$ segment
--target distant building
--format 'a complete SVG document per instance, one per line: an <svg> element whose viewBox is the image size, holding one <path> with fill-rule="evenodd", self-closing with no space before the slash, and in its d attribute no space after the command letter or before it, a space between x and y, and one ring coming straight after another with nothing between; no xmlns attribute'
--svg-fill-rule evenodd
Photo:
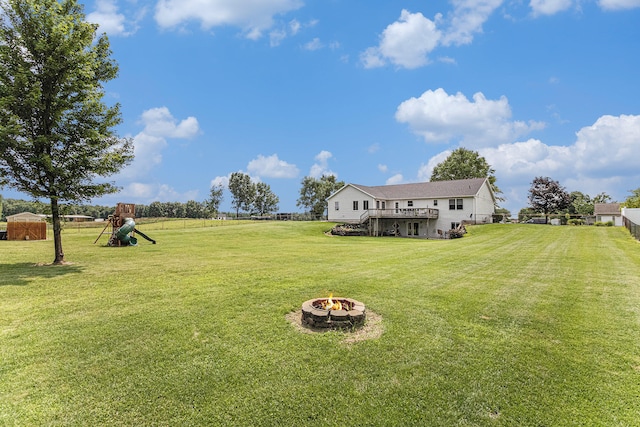
<svg viewBox="0 0 640 427"><path fill-rule="evenodd" d="M623 226L622 214L620 206L620 203L595 203L594 208L594 214L596 218L596 222L603 222L605 223L611 221L616 226Z"/></svg>
<svg viewBox="0 0 640 427"><path fill-rule="evenodd" d="M367 225L371 236L392 235L407 237L437 238L442 237L450 230L462 224L489 223L493 221L496 199L486 177L460 180L441 181L379 186L366 186L349 183L328 197L328 220L332 222Z"/></svg>

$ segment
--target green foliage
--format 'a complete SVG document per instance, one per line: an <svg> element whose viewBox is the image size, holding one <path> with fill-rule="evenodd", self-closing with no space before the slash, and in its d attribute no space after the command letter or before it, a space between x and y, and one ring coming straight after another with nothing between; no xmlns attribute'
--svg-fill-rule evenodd
<svg viewBox="0 0 640 427"><path fill-rule="evenodd" d="M232 195L232 206L236 211L236 219L239 215L239 210L250 211L256 195L256 189L254 184L253 184L249 175L239 172L233 172L229 179L229 189Z"/></svg>
<svg viewBox="0 0 640 427"><path fill-rule="evenodd" d="M255 198L253 203L252 208L256 213L262 216L277 211L278 209L279 198L272 192L270 186L263 182L259 182L255 184Z"/></svg>
<svg viewBox="0 0 640 427"><path fill-rule="evenodd" d="M584 223L585 223L583 219L573 218L575 219L568 219L567 222L568 225L584 225Z"/></svg>
<svg viewBox="0 0 640 427"><path fill-rule="evenodd" d="M85 22L82 7L74 0L7 0L0 3L4 18L0 23L0 174L5 184L37 199L46 198L50 200L54 227L55 263L65 261L60 238L59 202L88 200L118 190L112 183L95 181L99 177L108 176L118 172L132 159L133 148L130 140L118 138L113 130L121 121L119 106L107 107L101 102L104 95L103 83L116 77L119 68L110 57L109 43L106 34L94 39L97 25Z"/></svg>
<svg viewBox="0 0 640 427"><path fill-rule="evenodd" d="M324 175L319 179L309 176L305 177L301 183L300 196L297 202L297 206L303 208L317 219L324 217L327 206L327 200L329 196L341 188L345 185L345 181L338 181L334 175Z"/></svg>
<svg viewBox="0 0 640 427"><path fill-rule="evenodd" d="M608 221L604 222L600 221L596 221L594 224L595 226L600 227L610 227L614 226L614 222L612 221Z"/></svg>
<svg viewBox="0 0 640 427"><path fill-rule="evenodd" d="M217 184L213 184L210 189L209 199L205 201L206 208L212 216L218 213L220 205L223 199L224 190L224 186Z"/></svg>
<svg viewBox="0 0 640 427"><path fill-rule="evenodd" d="M488 178L489 183L497 200L505 200L497 196L503 192L497 187L496 183L495 170L487 163L486 159L477 152L462 147L453 151L445 160L434 167L430 181L440 181L479 178Z"/></svg>
<svg viewBox="0 0 640 427"><path fill-rule="evenodd" d="M236 210L236 218L238 218L240 210L251 213L256 213L260 215L264 215L274 212L278 209L279 198L272 191L268 184L260 182L254 183L249 175L239 172L231 173L229 180L229 189L232 195L232 205Z"/></svg>
<svg viewBox="0 0 640 427"><path fill-rule="evenodd" d="M640 208L640 188L636 188L638 189L633 190L629 191L633 194L629 195L623 204L624 207L631 208Z"/></svg>

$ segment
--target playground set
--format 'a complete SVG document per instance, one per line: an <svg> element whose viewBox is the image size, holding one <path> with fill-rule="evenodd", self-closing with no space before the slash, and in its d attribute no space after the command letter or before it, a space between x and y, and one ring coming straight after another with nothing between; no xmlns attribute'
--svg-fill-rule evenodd
<svg viewBox="0 0 640 427"><path fill-rule="evenodd" d="M148 236L135 228L135 204L118 203L114 214L109 216L107 224L98 237L94 242L95 244L110 226L111 228L111 234L108 242L108 246L136 246L138 241L135 236L136 234L151 242L153 245L157 242Z"/></svg>

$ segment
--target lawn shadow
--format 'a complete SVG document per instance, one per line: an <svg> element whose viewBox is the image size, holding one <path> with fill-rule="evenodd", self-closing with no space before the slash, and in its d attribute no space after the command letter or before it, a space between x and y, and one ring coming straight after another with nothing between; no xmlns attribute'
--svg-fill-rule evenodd
<svg viewBox="0 0 640 427"><path fill-rule="evenodd" d="M0 264L0 271L2 271L2 275L0 275L0 286L23 286L27 285L35 278L53 278L69 274L81 273L84 269L83 267L69 263L60 265L46 264L20 263L12 264Z"/></svg>

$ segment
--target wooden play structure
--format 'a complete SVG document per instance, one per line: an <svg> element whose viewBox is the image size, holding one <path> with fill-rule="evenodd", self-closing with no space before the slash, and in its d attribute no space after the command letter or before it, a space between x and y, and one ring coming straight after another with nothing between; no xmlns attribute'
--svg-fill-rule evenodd
<svg viewBox="0 0 640 427"><path fill-rule="evenodd" d="M39 215L28 212L24 212L18 214L7 216L6 240L46 240L47 236L47 225L44 216Z"/></svg>
<svg viewBox="0 0 640 427"><path fill-rule="evenodd" d="M95 244L110 226L110 234L108 246L133 246L137 245L136 233L153 244L157 242L135 228L135 204L118 203L114 214L109 216L107 224L98 237L94 242Z"/></svg>

